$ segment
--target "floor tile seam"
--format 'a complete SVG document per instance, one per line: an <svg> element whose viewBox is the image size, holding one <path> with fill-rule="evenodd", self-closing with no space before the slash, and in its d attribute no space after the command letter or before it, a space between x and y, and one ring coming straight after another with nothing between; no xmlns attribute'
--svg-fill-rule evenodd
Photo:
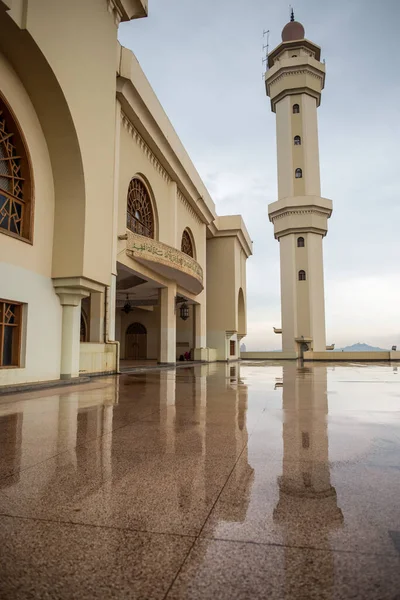
<svg viewBox="0 0 400 600"><path fill-rule="evenodd" d="M85 527L102 530L108 530L132 533L140 533L148 535L170 536L180 538L188 538L196 542L196 534L188 534L164 531L158 531L128 527L122 527L98 524L81 521L80 522L61 519L52 519L36 516L20 515L16 515L0 512L0 519L4 517L13 519L47 523L54 525L59 525L77 527Z"/></svg>
<svg viewBox="0 0 400 600"><path fill-rule="evenodd" d="M196 538L196 543L200 539L205 540L236 544L243 544L261 546L267 546L303 550L311 550L317 552L357 555L366 556L389 557L396 558L400 561L398 553L382 552L366 552L355 550L351 550L335 548L321 548L313 546L308 546L292 544L282 544L278 542L261 542L253 540L246 540L232 539L215 537L211 537L204 535L200 538Z"/></svg>
<svg viewBox="0 0 400 600"><path fill-rule="evenodd" d="M0 475L0 481L14 476L18 474L39 466L61 455L76 449L82 448L89 443L93 442L111 434L125 427L130 426L149 416L150 414L154 414L160 410L150 413L146 414L146 416L126 424L122 425L100 435L92 438L80 444L68 447L67 448L48 457L42 461L33 464L21 469L18 469L7 475Z"/></svg>
<svg viewBox="0 0 400 600"><path fill-rule="evenodd" d="M246 443L242 449L237 458L224 483L221 488L204 521L203 524L194 540L176 574L167 590L163 600L166 600L175 583L179 576L185 564L189 557L192 550L199 539L206 524L212 512L222 493L236 466L246 447Z"/></svg>

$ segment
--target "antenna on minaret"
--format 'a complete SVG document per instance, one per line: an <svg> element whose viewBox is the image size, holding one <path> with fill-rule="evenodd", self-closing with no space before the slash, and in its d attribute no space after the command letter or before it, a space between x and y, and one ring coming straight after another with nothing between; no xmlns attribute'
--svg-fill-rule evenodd
<svg viewBox="0 0 400 600"><path fill-rule="evenodd" d="M265 71L269 70L268 69L268 64L269 44L269 36L270 30L264 30L263 33L263 37L264 39L266 35L267 36L265 46L263 43L262 49L266 51L265 57L263 57L262 62L262 64L266 63L266 66ZM264 79L265 72L263 72L262 77Z"/></svg>

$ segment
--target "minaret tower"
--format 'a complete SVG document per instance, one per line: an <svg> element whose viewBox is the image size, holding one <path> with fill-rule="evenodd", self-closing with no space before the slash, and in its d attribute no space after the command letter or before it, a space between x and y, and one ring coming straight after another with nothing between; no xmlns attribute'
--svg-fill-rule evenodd
<svg viewBox="0 0 400 600"><path fill-rule="evenodd" d="M327 220L332 212L332 201L321 197L318 138L317 112L325 79L325 65L320 62L320 48L305 38L304 26L294 20L293 10L291 20L282 30L282 42L268 56L268 69L265 77L266 91L271 100L271 107L276 117L278 178L278 200L269 205L269 217L274 226L274 234L280 245L282 333L282 350L302 354L303 350L326 351L322 238L327 234Z"/></svg>

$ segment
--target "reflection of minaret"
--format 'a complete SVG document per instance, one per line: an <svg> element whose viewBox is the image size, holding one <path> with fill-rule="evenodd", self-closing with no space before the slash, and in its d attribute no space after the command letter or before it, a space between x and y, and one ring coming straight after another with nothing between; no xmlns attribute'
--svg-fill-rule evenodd
<svg viewBox="0 0 400 600"><path fill-rule="evenodd" d="M282 475L279 479L279 500L274 512L274 521L284 527L287 547L291 545L291 534L300 526L304 535L312 544L329 549L329 533L342 524L343 518L342 511L337 505L336 489L331 485L329 466L327 416L328 410L327 387L327 372L325 366L299 367L294 363L283 366L283 410L284 414L283 433L283 466ZM324 590L320 597L325 596L327 587L333 585L334 570L333 555L328 562L325 552L322 559L324 576L320 583ZM306 554L302 575L306 582L309 569ZM319 586L319 581L313 581L314 590ZM288 570L293 561L288 558Z"/></svg>

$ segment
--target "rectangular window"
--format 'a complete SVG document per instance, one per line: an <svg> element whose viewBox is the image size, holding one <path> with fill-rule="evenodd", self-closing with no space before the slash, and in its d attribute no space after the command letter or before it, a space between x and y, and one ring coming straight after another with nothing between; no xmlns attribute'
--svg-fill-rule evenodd
<svg viewBox="0 0 400 600"><path fill-rule="evenodd" d="M0 299L0 368L13 367L18 367L20 364L20 349L21 331L22 305L16 302Z"/></svg>
<svg viewBox="0 0 400 600"><path fill-rule="evenodd" d="M236 352L236 342L233 340L231 340L230 343L230 356L235 356Z"/></svg>

